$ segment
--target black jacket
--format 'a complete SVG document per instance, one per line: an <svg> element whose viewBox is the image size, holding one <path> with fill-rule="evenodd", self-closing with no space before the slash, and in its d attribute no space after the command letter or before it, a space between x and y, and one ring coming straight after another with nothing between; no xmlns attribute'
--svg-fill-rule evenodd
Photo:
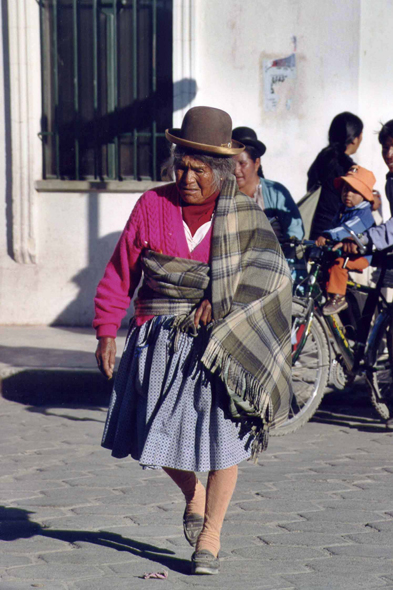
<svg viewBox="0 0 393 590"><path fill-rule="evenodd" d="M310 239L315 240L325 231L331 228L331 223L338 210L342 203L340 191L335 188L333 182L336 177L345 175L354 164L353 160L347 155L328 146L320 152L308 172L308 177L307 190L311 190L321 185L322 187L320 196L312 224L310 235Z"/></svg>

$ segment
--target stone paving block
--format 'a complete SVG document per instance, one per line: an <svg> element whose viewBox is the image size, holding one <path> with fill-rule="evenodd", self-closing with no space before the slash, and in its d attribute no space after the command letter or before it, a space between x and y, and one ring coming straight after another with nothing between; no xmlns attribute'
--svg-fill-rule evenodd
<svg viewBox="0 0 393 590"><path fill-rule="evenodd" d="M324 521L316 522L303 519L299 519L298 521L282 523L280 523L279 527L290 532L298 532L324 534L335 534L342 535L354 532L358 532L364 534L371 532L366 523L353 523L330 521Z"/></svg>
<svg viewBox="0 0 393 590"><path fill-rule="evenodd" d="M87 505L73 508L70 509L70 512L77 515L90 515L101 516L99 515L127 516L132 519L139 517L141 515L149 515L151 511L151 506L135 506L129 502L125 503L124 497L117 497L111 496L105 504L102 503L102 499L100 499L100 503L91 503Z"/></svg>
<svg viewBox="0 0 393 590"><path fill-rule="evenodd" d="M341 555L324 559L311 561L306 559L305 563L311 570L325 574L327 576L331 573L333 568L336 573L342 575L349 577L362 571L365 574L371 574L377 576L388 575L393 573L393 559L375 559L374 557L360 556L351 556Z"/></svg>
<svg viewBox="0 0 393 590"><path fill-rule="evenodd" d="M277 560L277 562L294 561L298 560L305 561L312 559L322 558L327 557L322 550L309 547L296 547L289 546L283 551L281 547L262 544L260 546L256 545L251 545L246 548L242 548L233 551L233 555L245 558L267 560Z"/></svg>
<svg viewBox="0 0 393 590"><path fill-rule="evenodd" d="M393 520L385 520L387 521L373 522L368 523L367 527L369 527L372 529L382 532L386 532L390 533L393 529Z"/></svg>
<svg viewBox="0 0 393 590"><path fill-rule="evenodd" d="M175 589L172 579L166 580L157 580L147 581L134 576L130 578L129 576L122 578L116 575L116 590L135 590L146 589L149 584L152 585L153 582L159 583L161 590L170 590ZM107 590L113 587L113 574L103 577L86 580L79 580L75 582L72 590Z"/></svg>
<svg viewBox="0 0 393 590"><path fill-rule="evenodd" d="M291 479L290 480L280 481L274 484L273 483L275 490L271 490L258 492L262 497L273 497L274 493L285 495L290 494L294 495L295 492L301 492L303 498L303 494L324 493L324 494L331 493L358 491L358 489L353 486L338 479L333 479L326 481L322 481L318 479L313 480Z"/></svg>
<svg viewBox="0 0 393 590"><path fill-rule="evenodd" d="M192 550L185 540L183 535L180 537L182 541L177 550L168 540L163 538L150 540L138 540L110 531L99 531L101 532L87 534L83 539L74 541L72 548L76 547L84 555L99 555L102 563L108 563L127 560L134 556L139 557L144 554L157 554L167 556L174 556L179 552L187 551L187 555L191 555ZM120 561L118 555L122 557Z"/></svg>
<svg viewBox="0 0 393 590"><path fill-rule="evenodd" d="M392 545L387 543L378 545L372 544L355 544L337 547L328 547L327 550L334 556L360 557L361 558L371 558L383 560L393 558Z"/></svg>
<svg viewBox="0 0 393 590"><path fill-rule="evenodd" d="M174 535L175 536L179 534L179 531L182 531L182 523L166 525L143 526L133 525L131 526L128 524L124 526L112 526L110 531L120 534L124 537L130 538L136 540L140 539L153 538L160 539Z"/></svg>
<svg viewBox="0 0 393 590"><path fill-rule="evenodd" d="M88 564L81 565L77 564L64 565L60 564L43 564L41 565L31 565L12 568L9 575L11 578L16 580L21 579L28 580L30 583L42 581L48 581L61 582L66 580L69 581L82 578L88 578L100 574L99 568Z"/></svg>
<svg viewBox="0 0 393 590"><path fill-rule="evenodd" d="M84 477L63 478L64 483L71 487L84 487L97 486L112 489L120 489L123 487L132 485L133 479L129 474L122 472L106 476L98 475L84 474Z"/></svg>
<svg viewBox="0 0 393 590"><path fill-rule="evenodd" d="M245 512L254 511L257 513L269 513L273 512L282 513L296 513L305 512L309 510L319 511L317 507L310 506L310 502L303 502L301 498L300 500L293 499L292 502L286 501L261 499L257 500L253 500L246 502L235 503L233 504Z"/></svg>
<svg viewBox="0 0 393 590"><path fill-rule="evenodd" d="M321 466L312 469L319 475L324 476L329 476L329 479L333 478L337 478L341 474L345 478L350 475L362 476L366 475L372 477L375 472L377 471L375 467L369 466L364 466L355 461L350 462L346 462L345 464L332 464L321 467Z"/></svg>
<svg viewBox="0 0 393 590"><path fill-rule="evenodd" d="M105 488L90 488L86 489L62 488L56 491L50 490L46 491L40 496L28 499L28 504L31 506L45 506L43 507L54 506L67 507L82 505L87 503L91 500L97 499L109 493ZM18 500L13 503L17 506L24 506L24 502Z"/></svg>
<svg viewBox="0 0 393 590"><path fill-rule="evenodd" d="M109 565L109 569L115 574L122 576L128 576L131 578L140 576L147 572L162 571L163 569L170 570L170 575L171 579L175 580L181 576L190 575L192 549L189 550L177 551L175 556L156 553L145 554L137 560L124 563Z"/></svg>
<svg viewBox="0 0 393 590"><path fill-rule="evenodd" d="M353 534L346 535L351 542L359 544L376 545L384 545L393 544L393 521L390 521L390 527L386 527L385 530L381 530L371 529L371 535ZM392 552L392 558L393 556L393 550Z"/></svg>
<svg viewBox="0 0 393 590"><path fill-rule="evenodd" d="M0 495L8 495L12 498L21 493L25 494L30 493L32 496L34 492L40 492L44 486L45 490L52 489L57 489L67 486L61 482L57 481L48 481L43 484L42 480L31 481L27 480L20 481L16 479L11 482L0 482Z"/></svg>
<svg viewBox="0 0 393 590"><path fill-rule="evenodd" d="M102 547L92 546L88 549L85 547L79 550L76 546L73 550L61 552L61 551L42 553L38 555L39 560L48 564L74 565L79 564L86 565L86 563L96 566L100 566L104 564L127 563L140 558L128 549L119 550L112 547ZM106 551L101 551L98 549L106 549Z"/></svg>
<svg viewBox="0 0 393 590"><path fill-rule="evenodd" d="M32 563L31 559L25 556L1 553L0 556L0 568L8 568L21 565L28 565ZM1 586L0 584L0 588L2 588Z"/></svg>
<svg viewBox="0 0 393 590"><path fill-rule="evenodd" d="M345 538L339 534L329 534L324 532L318 533L313 531L308 533L286 533L270 535L266 534L260 535L259 538L262 542L268 545L287 546L308 546L318 548L323 548L335 545L350 545L352 541L345 537Z"/></svg>
<svg viewBox="0 0 393 590"><path fill-rule="evenodd" d="M380 520L387 520L389 519L388 515L378 514L378 511L372 511L365 509L358 509L348 510L348 511L341 507L334 509L328 508L328 509L311 512L312 511L300 513L301 516L313 523L316 523L322 521L333 521L340 522L366 524L371 521L377 521L379 516Z"/></svg>
<svg viewBox="0 0 393 590"><path fill-rule="evenodd" d="M222 536L228 537L233 536L240 536L242 535L246 538L250 537L254 537L266 534L272 535L281 534L283 533L283 530L278 527L274 525L268 525L260 524L256 521L252 522L241 522L235 523L226 521L225 519L222 531Z"/></svg>
<svg viewBox="0 0 393 590"><path fill-rule="evenodd" d="M172 493L171 488L164 484L157 484L153 486L138 486L117 488L117 491L130 500L130 502L143 505L148 505L160 503L167 497L169 498Z"/></svg>
<svg viewBox="0 0 393 590"><path fill-rule="evenodd" d="M298 574L282 575L284 579L293 584L296 590L365 590L377 588L383 588L386 590L386 584L375 576L353 572L349 575L341 574L337 574L332 566L332 570L327 575L313 572L306 574Z"/></svg>
<svg viewBox="0 0 393 590"><path fill-rule="evenodd" d="M1 590L32 590L32 588L38 588L42 590L71 590L71 588L65 584L51 581L52 582L42 582L34 585L29 582L14 582L6 580L1 581Z"/></svg>
<svg viewBox="0 0 393 590"><path fill-rule="evenodd" d="M17 447L15 443L7 443L2 445L0 449L0 457L5 456L11 458L15 457L16 458L22 453L26 453L27 455L32 452L32 447L31 442L25 441L21 439L17 445ZM56 448L56 445L46 440L37 440L34 444L34 450L40 449L42 450L47 449L51 449Z"/></svg>
<svg viewBox="0 0 393 590"><path fill-rule="evenodd" d="M133 524L128 518L108 516L101 516L99 517L90 515L88 516L66 516L62 516L54 519L43 518L41 522L42 527L46 530L50 530L55 529L60 530L91 531L108 528L115 526L129 526Z"/></svg>
<svg viewBox="0 0 393 590"><path fill-rule="evenodd" d="M362 493L353 497L341 498L334 498L318 500L314 503L322 509L333 509L341 508L349 511L354 510L359 510L361 507L366 505L368 509L389 514L389 511L393 511L393 503L392 492L386 489L382 493L378 493L377 498L368 494Z"/></svg>
<svg viewBox="0 0 393 590"><path fill-rule="evenodd" d="M225 522L240 523L244 523L248 522L273 525L296 521L301 521L305 519L302 517L297 514L271 512L267 513L262 512L238 510L229 510L225 518Z"/></svg>
<svg viewBox="0 0 393 590"><path fill-rule="evenodd" d="M7 554L12 554L25 555L29 556L38 552L53 551L59 550L64 551L68 546L71 551L71 546L66 542L59 539L47 537L43 535L36 535L28 538L18 538L12 541L0 541L0 554L6 553Z"/></svg>
<svg viewBox="0 0 393 590"><path fill-rule="evenodd" d="M7 492L0 493L0 503L7 503L13 501L29 502L29 501L41 496L42 489L41 492L17 492L13 493Z"/></svg>
<svg viewBox="0 0 393 590"><path fill-rule="evenodd" d="M43 468L28 472L15 478L15 481L22 483L27 481L31 484L34 482L48 482L52 480L56 482L63 482L66 478L70 478L71 474L76 477L84 478L89 476L85 472L80 470L79 466L70 471L65 465L58 465L57 463L55 467Z"/></svg>

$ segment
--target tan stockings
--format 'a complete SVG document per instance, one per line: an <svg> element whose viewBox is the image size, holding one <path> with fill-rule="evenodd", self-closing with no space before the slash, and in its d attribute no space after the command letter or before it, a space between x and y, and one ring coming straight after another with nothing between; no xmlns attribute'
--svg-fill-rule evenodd
<svg viewBox="0 0 393 590"><path fill-rule="evenodd" d="M209 471L206 493L204 487L193 472L182 471L168 468L164 468L165 472L169 475L182 491L185 497L187 505L187 512L204 515L204 524L203 529L198 539L196 550L207 549L217 557L220 547L220 534L225 515L236 485L238 469L236 465L226 469L213 471Z"/></svg>

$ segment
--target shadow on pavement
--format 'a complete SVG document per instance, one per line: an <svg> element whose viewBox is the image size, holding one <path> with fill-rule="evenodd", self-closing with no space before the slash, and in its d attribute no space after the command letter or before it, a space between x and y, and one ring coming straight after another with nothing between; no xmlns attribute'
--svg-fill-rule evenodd
<svg viewBox="0 0 393 590"><path fill-rule="evenodd" d="M82 408L107 407L113 385L113 380L107 381L95 367L93 371L63 370L59 369L49 370L26 370L2 379L2 395L5 399L30 406L40 407L44 406L57 407L77 407Z"/></svg>
<svg viewBox="0 0 393 590"><path fill-rule="evenodd" d="M385 423L373 407L371 401L370 396L364 384L357 382L354 386L343 391L339 391L333 390L325 395L318 410L311 421L322 423L343 426L361 431L386 434Z"/></svg>
<svg viewBox="0 0 393 590"><path fill-rule="evenodd" d="M174 557L176 552L131 539L125 538L118 534L105 531L96 532L48 529L42 528L40 524L30 520L32 512L19 508L0 506L0 540L7 541L14 541L18 539L39 536L56 539L69 544L76 544L80 541L111 548L120 551L126 551L132 554L158 563L180 573L186 574L190 573L190 561Z"/></svg>

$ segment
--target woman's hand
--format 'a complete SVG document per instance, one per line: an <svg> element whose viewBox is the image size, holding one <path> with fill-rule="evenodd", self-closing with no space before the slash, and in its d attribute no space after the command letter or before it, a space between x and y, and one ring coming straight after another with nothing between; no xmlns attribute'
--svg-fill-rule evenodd
<svg viewBox="0 0 393 590"><path fill-rule="evenodd" d="M200 322L206 326L212 319L212 308L211 303L207 300L203 300L198 308L195 313L194 323L197 328Z"/></svg>
<svg viewBox="0 0 393 590"><path fill-rule="evenodd" d="M114 338L108 337L104 337L99 339L95 355L96 356L97 364L99 368L103 375L110 379L113 377L114 367L115 367L116 349L116 342Z"/></svg>
<svg viewBox="0 0 393 590"><path fill-rule="evenodd" d="M319 247L325 246L326 242L327 239L323 236L319 236L315 242L315 244Z"/></svg>

